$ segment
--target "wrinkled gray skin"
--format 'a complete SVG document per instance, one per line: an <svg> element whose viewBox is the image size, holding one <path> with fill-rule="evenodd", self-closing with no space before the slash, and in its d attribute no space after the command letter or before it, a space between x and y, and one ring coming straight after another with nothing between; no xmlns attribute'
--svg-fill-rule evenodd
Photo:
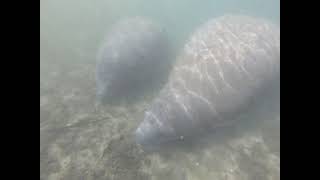
<svg viewBox="0 0 320 180"><path fill-rule="evenodd" d="M97 71L96 75L97 91L97 101L102 104L107 104L128 98L134 98L140 95L139 93L145 92L146 88L158 83L165 78L170 65L170 45L166 34L163 29L153 23L149 20L141 17L135 17L123 20L114 25L107 35L103 45L102 46L99 51L97 59Z"/></svg>
<svg viewBox="0 0 320 180"><path fill-rule="evenodd" d="M191 138L213 130L236 122L241 113L247 112L263 103L262 96L267 99L280 92L280 28L264 20L245 16L226 15L209 21L201 27L197 29L185 46L171 75L168 83L157 98L145 113L145 119L136 130L135 135L137 142L146 147L151 147L155 145L160 145L180 139Z"/></svg>

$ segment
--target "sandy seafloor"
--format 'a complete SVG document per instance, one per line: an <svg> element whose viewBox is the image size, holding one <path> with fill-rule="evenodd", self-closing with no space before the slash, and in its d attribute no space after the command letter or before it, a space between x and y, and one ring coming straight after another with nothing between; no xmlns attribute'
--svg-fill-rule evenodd
<svg viewBox="0 0 320 180"><path fill-rule="evenodd" d="M197 145L173 149L167 152L146 154L133 140L132 133L142 120L144 111L154 96L147 97L135 104L112 107L96 106L95 97L95 64L81 63L74 64L48 63L41 63L40 72L40 180L153 180L275 180L280 179L280 116L276 115L272 118L258 123L252 128L233 127L220 135L221 138L213 138L208 140L206 145Z"/></svg>

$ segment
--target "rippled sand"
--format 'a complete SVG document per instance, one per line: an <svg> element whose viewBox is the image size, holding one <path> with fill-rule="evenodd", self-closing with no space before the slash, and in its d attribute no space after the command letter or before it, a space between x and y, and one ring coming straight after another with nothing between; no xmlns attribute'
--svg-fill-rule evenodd
<svg viewBox="0 0 320 180"><path fill-rule="evenodd" d="M98 107L95 103L95 97L94 64L80 63L76 65L54 64L56 65L41 63L40 72L40 179L45 180L82 180L98 179L109 180L160 180L164 179L173 180L213 180L275 180L280 179L280 118L276 116L272 119L258 123L251 128L242 128L246 125L231 127L214 137L204 139L204 143L183 146L158 153L146 153L133 141L132 134L142 119L144 110L152 99L152 95L135 104L112 107Z"/></svg>

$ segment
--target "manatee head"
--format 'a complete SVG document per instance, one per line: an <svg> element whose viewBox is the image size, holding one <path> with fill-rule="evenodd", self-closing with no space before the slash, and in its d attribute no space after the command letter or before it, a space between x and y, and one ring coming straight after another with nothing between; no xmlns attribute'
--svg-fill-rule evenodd
<svg viewBox="0 0 320 180"><path fill-rule="evenodd" d="M155 115L154 113L150 111L146 111L144 119L135 132L135 139L138 144L142 145L145 150L157 148L159 148L160 145L165 143L169 143L175 140L176 140L176 136L172 128L167 125L163 123L163 118L162 121L161 121L159 115Z"/></svg>

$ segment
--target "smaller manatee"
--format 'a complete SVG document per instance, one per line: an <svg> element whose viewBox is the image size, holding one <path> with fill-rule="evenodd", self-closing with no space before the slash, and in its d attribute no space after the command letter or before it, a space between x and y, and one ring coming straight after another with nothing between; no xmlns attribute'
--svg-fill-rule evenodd
<svg viewBox="0 0 320 180"><path fill-rule="evenodd" d="M135 17L131 18L125 19L115 24L107 34L105 39L98 53L97 60L96 75L97 95L97 99L100 104L108 104L121 101L122 100L135 99L150 87L154 87L162 83L161 82L167 78L167 75L170 68L170 44L167 35L163 29L148 19L141 17Z"/></svg>

